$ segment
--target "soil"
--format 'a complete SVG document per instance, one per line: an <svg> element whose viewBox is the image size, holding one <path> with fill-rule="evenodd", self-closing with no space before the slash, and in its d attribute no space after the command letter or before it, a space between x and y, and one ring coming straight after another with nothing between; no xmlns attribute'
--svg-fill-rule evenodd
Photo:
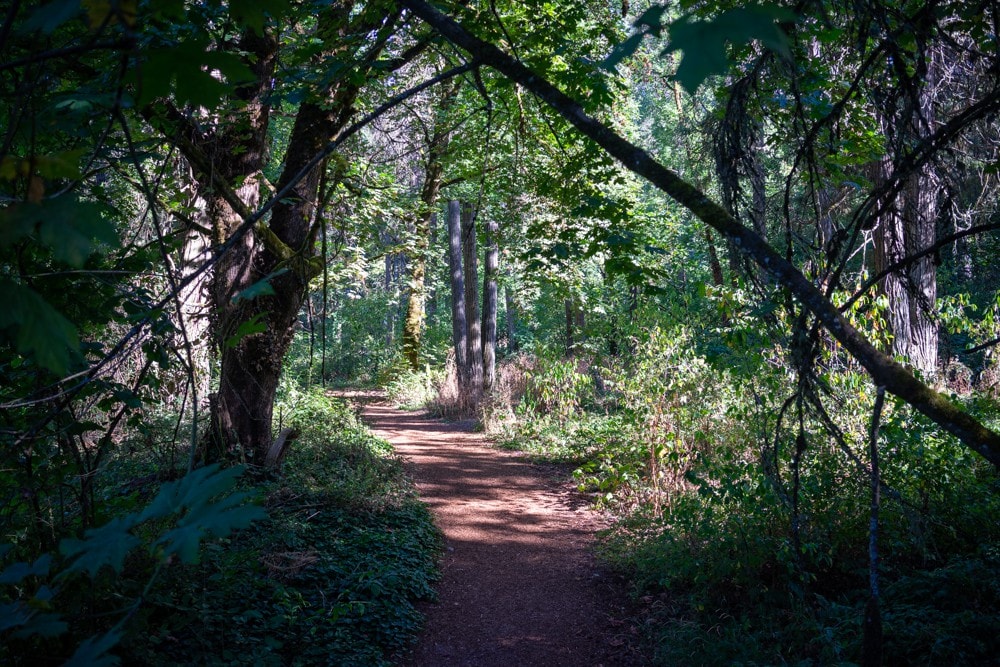
<svg viewBox="0 0 1000 667"><path fill-rule="evenodd" d="M367 395L361 414L375 433L393 443L444 535L445 543L438 602L425 605L426 629L412 654L403 662L407 667L624 666L647 664L637 649L629 606L619 581L594 560L595 533L607 523L574 488L566 468L532 463L519 454L492 448L482 436L472 431L473 422L443 422L420 412L403 412Z"/></svg>

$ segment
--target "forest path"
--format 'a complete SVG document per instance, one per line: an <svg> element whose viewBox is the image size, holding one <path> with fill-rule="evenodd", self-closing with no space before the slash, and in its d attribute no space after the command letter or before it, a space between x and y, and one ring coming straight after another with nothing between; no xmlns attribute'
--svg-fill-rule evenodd
<svg viewBox="0 0 1000 667"><path fill-rule="evenodd" d="M422 607L427 617L425 632L405 664L411 667L631 666L645 663L633 648L624 600L617 582L594 562L593 550L595 532L605 524L566 479L565 470L552 466L534 464L513 453L489 447L485 438L471 431L472 422L443 422L420 412L404 412L385 404L376 395L355 393L348 397L362 404L362 418L376 434L392 443L444 534L445 546L438 602Z"/></svg>

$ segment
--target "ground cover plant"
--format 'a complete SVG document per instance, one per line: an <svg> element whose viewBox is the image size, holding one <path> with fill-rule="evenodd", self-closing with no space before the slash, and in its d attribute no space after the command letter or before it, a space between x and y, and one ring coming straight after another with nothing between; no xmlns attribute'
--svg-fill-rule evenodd
<svg viewBox="0 0 1000 667"><path fill-rule="evenodd" d="M414 604L433 598L439 537L425 506L419 502L390 446L367 432L344 401L328 397L321 389L305 392L289 389L281 402L285 423L299 432L295 448L285 460L281 474L244 479L219 489L237 492L226 508L243 511L245 520L229 521L240 531L207 530L211 539L188 554L166 542L166 552L137 550L116 563L84 551L92 578L63 576L76 567L60 570L58 555L50 571L36 563L29 570L15 564L4 570L6 609L25 621L9 623L3 653L5 664L60 664L71 653L78 664L162 664L387 665L406 652L422 622ZM137 486L135 461L118 471L113 461L105 475L109 492L139 486L139 492L118 506L138 506L167 486L147 477ZM204 475L215 468L199 468L194 475L179 477L186 494L196 495L216 477ZM157 534L140 525L132 539L137 543L153 540ZM124 539L103 528L107 534L95 549L108 549L109 540ZM90 637L98 638L88 652L75 648ZM214 519L201 511L203 525ZM134 600L123 609L121 600Z"/></svg>
<svg viewBox="0 0 1000 667"><path fill-rule="evenodd" d="M869 597L869 475L861 465L874 396L857 393L857 378L842 369L826 376L835 420L853 425L832 437L814 413L803 417L804 448L774 429L784 395L795 395L794 377L779 365L764 363L742 378L729 361L712 360L693 342L690 328L654 331L630 361L601 369L608 394L556 420L526 390L500 442L550 460L575 462L579 487L619 518L602 539L602 556L631 580L635 595L648 605L648 637L656 647L657 664L857 664L863 660L863 620ZM996 472L948 438L936 435L924 419L896 402L883 415L882 502L878 537L884 653L891 664L990 664L997 652L997 610L1000 500ZM559 368L551 378L537 377L534 382L563 382Z"/></svg>
<svg viewBox="0 0 1000 667"><path fill-rule="evenodd" d="M161 591L163 605L150 604L135 628L136 645L126 644L124 659L155 663L165 659L217 664L387 665L404 653L422 624L414 604L432 598L439 538L426 508L417 498L389 445L371 435L343 400L331 399L320 390L286 395L286 424L300 431L294 450L285 461L282 476L256 487L269 516L224 544L213 544L204 563Z"/></svg>

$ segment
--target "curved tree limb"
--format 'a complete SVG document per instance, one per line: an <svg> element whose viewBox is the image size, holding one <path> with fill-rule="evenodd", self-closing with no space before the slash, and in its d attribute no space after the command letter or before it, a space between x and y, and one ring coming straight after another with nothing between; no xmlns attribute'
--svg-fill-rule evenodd
<svg viewBox="0 0 1000 667"><path fill-rule="evenodd" d="M476 37L455 21L422 0L396 0L400 5L410 10L454 44L470 53L473 59L491 67L531 92L628 169L646 180L689 210L702 221L722 234L778 282L792 292L797 299L817 317L840 344L866 368L875 383L907 402L1000 469L1000 434L991 430L942 395L919 380L906 368L878 349L842 315L838 308L790 262L783 257L756 233L739 223L723 208L677 174L585 112L581 105L520 62L495 46Z"/></svg>

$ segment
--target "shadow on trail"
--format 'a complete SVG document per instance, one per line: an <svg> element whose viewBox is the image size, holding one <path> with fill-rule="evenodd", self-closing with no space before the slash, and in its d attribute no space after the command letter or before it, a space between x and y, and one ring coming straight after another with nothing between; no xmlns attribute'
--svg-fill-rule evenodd
<svg viewBox="0 0 1000 667"><path fill-rule="evenodd" d="M423 413L404 412L368 401L361 414L375 433L393 443L446 539L438 602L424 607L428 622L423 638L405 664L412 667L491 666L604 666L644 664L622 635L624 608L619 589L593 559L594 533L605 525L566 479L556 477L551 466L534 465L515 454L490 448L480 435L470 432L470 423L446 423L429 418Z"/></svg>

